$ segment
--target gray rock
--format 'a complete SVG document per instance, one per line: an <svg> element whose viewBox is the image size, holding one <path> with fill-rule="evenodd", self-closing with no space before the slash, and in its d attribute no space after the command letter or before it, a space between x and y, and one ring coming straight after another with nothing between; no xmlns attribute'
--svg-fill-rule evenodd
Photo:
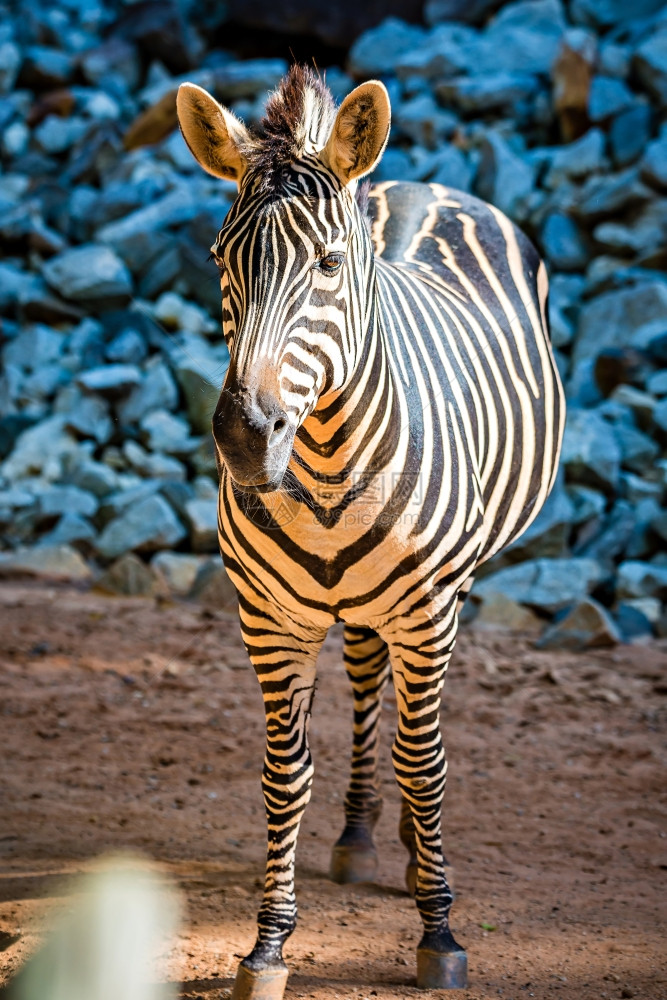
<svg viewBox="0 0 667 1000"><path fill-rule="evenodd" d="M430 149L436 149L442 141L452 135L458 124L458 119L454 115L439 108L431 94L421 94L401 104L393 116L393 124L402 133L416 143Z"/></svg>
<svg viewBox="0 0 667 1000"><path fill-rule="evenodd" d="M609 119L632 106L634 99L632 93L623 81L612 77L600 76L594 76L591 82L588 105L588 113L592 122L603 122Z"/></svg>
<svg viewBox="0 0 667 1000"><path fill-rule="evenodd" d="M631 411L640 427L647 429L651 427L656 403L650 394L639 389L632 385L622 384L616 386L610 397L612 403Z"/></svg>
<svg viewBox="0 0 667 1000"><path fill-rule="evenodd" d="M125 596L153 596L156 591L156 577L141 559L132 553L128 553L115 560L107 570L95 583L95 589L106 593Z"/></svg>
<svg viewBox="0 0 667 1000"><path fill-rule="evenodd" d="M472 168L464 153L453 144L444 144L442 148L417 160L415 172L415 179L435 183L458 190L466 191L470 190L473 175Z"/></svg>
<svg viewBox="0 0 667 1000"><path fill-rule="evenodd" d="M655 460L660 453L660 447L645 434L635 428L620 424L613 429L621 450L621 461L622 467L636 473L641 474L646 472L652 467Z"/></svg>
<svg viewBox="0 0 667 1000"><path fill-rule="evenodd" d="M661 190L667 188L667 129L663 129L659 138L650 143L640 163L640 172L642 179Z"/></svg>
<svg viewBox="0 0 667 1000"><path fill-rule="evenodd" d="M393 72L395 64L403 54L419 47L426 41L427 35L423 28L408 24L397 18L389 17L376 27L364 32L353 44L349 52L347 70L354 77L367 79Z"/></svg>
<svg viewBox="0 0 667 1000"><path fill-rule="evenodd" d="M92 438L100 444L106 443L110 438L113 432L113 426L106 400L96 397L86 396L74 386L69 386L64 392L59 395L55 409L65 417L64 428L79 437L84 438Z"/></svg>
<svg viewBox="0 0 667 1000"><path fill-rule="evenodd" d="M75 116L68 119L64 119L56 115L48 115L33 132L34 139L39 147L47 154L59 154L65 152L75 144L83 140L91 124L82 117Z"/></svg>
<svg viewBox="0 0 667 1000"><path fill-rule="evenodd" d="M514 218L521 217L523 207L532 189L534 181L532 167L514 152L506 141L496 132L489 130L480 141L480 159L476 184L477 191L481 196L495 205L503 212Z"/></svg>
<svg viewBox="0 0 667 1000"><path fill-rule="evenodd" d="M126 395L135 387L141 383L141 372L135 365L110 364L97 367L82 373L76 379L77 383L86 391L90 393L97 393L112 399Z"/></svg>
<svg viewBox="0 0 667 1000"><path fill-rule="evenodd" d="M394 69L399 79L406 80L412 77L417 77L436 80L466 72L471 68L479 39L478 33L464 26L452 23L439 26L429 34L426 40L415 48L402 53L397 60Z"/></svg>
<svg viewBox="0 0 667 1000"><path fill-rule="evenodd" d="M602 580L602 570L593 559L537 559L506 568L476 583L473 592L478 599L486 600L496 594L502 594L513 601L542 609L553 613L583 599Z"/></svg>
<svg viewBox="0 0 667 1000"><path fill-rule="evenodd" d="M154 410L170 410L176 407L178 400L178 389L169 369L162 359L158 357L152 357L147 363L143 377L139 385L131 391L128 397L117 404L117 411L122 424L130 425L138 422L149 413Z"/></svg>
<svg viewBox="0 0 667 1000"><path fill-rule="evenodd" d="M189 596L204 606L216 610L236 608L238 600L237 593L220 559L214 558L206 561L199 571Z"/></svg>
<svg viewBox="0 0 667 1000"><path fill-rule="evenodd" d="M171 456L158 453L147 453L136 441L128 440L123 443L122 452L130 468L142 477L158 480L163 479L173 481L185 480L187 473L185 466L179 461Z"/></svg>
<svg viewBox="0 0 667 1000"><path fill-rule="evenodd" d="M648 281L635 287L622 289L605 293L587 302L580 312L577 336L573 351L573 362L577 366L582 360L595 357L605 347L621 347L631 342L632 335L648 323L660 322L667 326L667 284L661 281Z"/></svg>
<svg viewBox="0 0 667 1000"><path fill-rule="evenodd" d="M12 91L16 80L21 63L21 51L15 43L9 40L5 40L0 43L0 93L4 94Z"/></svg>
<svg viewBox="0 0 667 1000"><path fill-rule="evenodd" d="M621 452L612 427L594 411L570 409L567 415L561 458L568 480L600 489L608 495L616 490L619 479Z"/></svg>
<svg viewBox="0 0 667 1000"><path fill-rule="evenodd" d="M0 576L9 577L26 575L39 578L73 582L88 582L92 576L91 570L78 552L69 545L55 545L30 548L24 547L16 549L12 552L0 553Z"/></svg>
<svg viewBox="0 0 667 1000"><path fill-rule="evenodd" d="M538 80L534 75L520 72L499 72L486 73L478 77L459 76L445 80L435 86L436 95L445 107L453 107L469 115L482 114L494 111L512 111L521 102L532 98L539 90Z"/></svg>
<svg viewBox="0 0 667 1000"><path fill-rule="evenodd" d="M667 370L655 372L650 376L646 384L646 389L652 396L659 397L667 396Z"/></svg>
<svg viewBox="0 0 667 1000"><path fill-rule="evenodd" d="M616 593L619 600L650 597L658 598L662 601L667 600L667 566L659 566L651 563L639 561L626 561L619 564L616 586Z"/></svg>
<svg viewBox="0 0 667 1000"><path fill-rule="evenodd" d="M590 248L585 235L574 220L562 213L551 213L546 217L541 234L541 241L544 254L551 265L561 271L580 271L584 269L590 257Z"/></svg>
<svg viewBox="0 0 667 1000"><path fill-rule="evenodd" d="M60 478L65 457L77 453L78 445L73 436L64 430L64 420L62 416L57 415L48 418L22 432L19 436L11 453L1 466L2 475L11 481L33 474L41 474L46 480L55 480Z"/></svg>
<svg viewBox="0 0 667 1000"><path fill-rule="evenodd" d="M573 210L583 219L591 222L611 216L615 216L624 211L641 206L651 199L653 193L639 179L638 170L633 167L620 173L599 177L590 177L581 189L573 205Z"/></svg>
<svg viewBox="0 0 667 1000"><path fill-rule="evenodd" d="M93 494L73 485L54 485L38 494L38 511L41 520L55 518L68 513L79 515L85 517L93 517L98 510L98 500Z"/></svg>
<svg viewBox="0 0 667 1000"><path fill-rule="evenodd" d="M498 8L502 5L503 0L427 0L424 9L424 16L426 23L432 25L450 21L462 21L472 25L481 23Z"/></svg>
<svg viewBox="0 0 667 1000"><path fill-rule="evenodd" d="M159 481L151 480L142 482L135 480L134 485L129 485L123 477L119 477L119 489L106 496L100 507L99 519L103 525L122 515L133 506L140 504L145 500L154 496L159 490L161 485Z"/></svg>
<svg viewBox="0 0 667 1000"><path fill-rule="evenodd" d="M576 526L587 523L592 520L599 522L605 510L607 503L607 498L601 493L588 487L577 484L568 484L567 492L573 504L572 524Z"/></svg>
<svg viewBox="0 0 667 1000"><path fill-rule="evenodd" d="M133 329L126 329L111 341L106 350L106 356L110 361L123 364L138 365L143 361L146 356L147 350L146 345L140 333Z"/></svg>
<svg viewBox="0 0 667 1000"><path fill-rule="evenodd" d="M161 198L121 219L107 224L96 231L95 238L99 243L118 248L119 256L122 248L127 253L128 241L146 237L150 239L153 234L169 227L183 224L194 218L199 210L196 195L196 186L181 184Z"/></svg>
<svg viewBox="0 0 667 1000"><path fill-rule="evenodd" d="M184 456L189 454L197 448L199 440L190 436L190 430L186 421L164 410L154 410L142 418L140 425L145 442L150 450L164 453Z"/></svg>
<svg viewBox="0 0 667 1000"><path fill-rule="evenodd" d="M131 276L125 265L110 248L92 244L82 246L67 250L53 257L43 265L43 274L48 284L66 299L76 301L99 302L127 300L132 292L132 281Z"/></svg>
<svg viewBox="0 0 667 1000"><path fill-rule="evenodd" d="M576 555L594 559L612 575L614 570L614 561L623 555L637 527L637 519L635 510L627 501L617 500L608 516L604 519L598 530L593 530L596 526L591 524L579 532L574 550Z"/></svg>
<svg viewBox="0 0 667 1000"><path fill-rule="evenodd" d="M124 513L107 524L95 544L97 550L104 558L113 558L129 550L147 552L174 547L185 537L186 531L166 501L160 495L152 495L127 508Z"/></svg>
<svg viewBox="0 0 667 1000"><path fill-rule="evenodd" d="M647 17L659 11L663 6L663 0L638 0L630 5L626 0L572 0L571 9L571 17L578 23L588 24L600 28L609 27L635 19Z"/></svg>
<svg viewBox="0 0 667 1000"><path fill-rule="evenodd" d="M507 597L501 593L495 593L481 602L481 606L473 621L473 629L530 633L540 632L543 623L533 612Z"/></svg>
<svg viewBox="0 0 667 1000"><path fill-rule="evenodd" d="M609 137L609 142L612 159L616 167L621 168L625 167L637 160L645 150L650 138L651 120L651 108L645 104L637 104L614 118L610 128Z"/></svg>
<svg viewBox="0 0 667 1000"><path fill-rule="evenodd" d="M566 27L563 9L559 0L519 0L504 6L486 28L484 39L487 61L480 64L480 72L498 69L548 75L558 52L559 44Z"/></svg>
<svg viewBox="0 0 667 1000"><path fill-rule="evenodd" d="M384 153L381 160L373 174L373 181L378 182L386 180L409 180L414 179L414 165L412 159L408 153L400 149L389 148Z"/></svg>
<svg viewBox="0 0 667 1000"><path fill-rule="evenodd" d="M650 35L640 44L635 53L633 63L635 72L651 96L663 106L667 104L667 25L660 30Z"/></svg>
<svg viewBox="0 0 667 1000"><path fill-rule="evenodd" d="M561 619L547 629L537 644L538 648L547 649L566 649L575 651L589 648L606 647L612 646L622 641L618 627L611 616L601 604L591 598L586 598L579 602Z"/></svg>
<svg viewBox="0 0 667 1000"><path fill-rule="evenodd" d="M65 340L64 336L60 331L54 330L43 324L33 324L22 328L17 337L8 343L3 351L3 359L6 364L11 364L28 371L33 371L50 362L58 360L62 354Z"/></svg>
<svg viewBox="0 0 667 1000"><path fill-rule="evenodd" d="M667 437L667 398L664 398L657 403L653 411L653 420L655 428L665 436Z"/></svg>
<svg viewBox="0 0 667 1000"><path fill-rule="evenodd" d="M115 491L118 487L118 476L116 472L103 463L87 458L80 459L77 453L70 467L66 466L63 474L64 480L100 498L104 497Z"/></svg>
<svg viewBox="0 0 667 1000"><path fill-rule="evenodd" d="M584 279L577 275L556 274L552 276L549 288L549 298L548 302L550 330L552 343L556 348L563 348L570 344L573 338L575 325L579 310L584 286Z"/></svg>
<svg viewBox="0 0 667 1000"><path fill-rule="evenodd" d="M92 524L84 517L78 514L68 512L62 515L54 528L37 540L36 545L40 547L52 547L64 545L80 545L84 547L96 537L96 531Z"/></svg>
<svg viewBox="0 0 667 1000"><path fill-rule="evenodd" d="M547 150L548 156L549 168L544 180L545 186L551 189L558 188L566 179L581 179L601 169L604 164L605 135L600 129L592 128L579 139L565 146Z"/></svg>
<svg viewBox="0 0 667 1000"><path fill-rule="evenodd" d="M210 499L192 499L186 503L186 514L190 529L190 537L192 548L195 552L218 552L217 515L217 504L215 498Z"/></svg>
<svg viewBox="0 0 667 1000"><path fill-rule="evenodd" d="M567 554L567 542L570 528L574 515L574 505L563 487L561 475L558 481L536 518L516 541L502 551L492 562L494 568L517 563L530 559L559 557Z"/></svg>
<svg viewBox="0 0 667 1000"><path fill-rule="evenodd" d="M169 591L179 596L184 597L190 593L198 573L206 561L205 557L163 551L155 555L151 561L151 568L156 576L161 577Z"/></svg>
<svg viewBox="0 0 667 1000"><path fill-rule="evenodd" d="M74 67L74 61L73 57L57 48L41 45L31 45L25 51L19 78L20 83L29 87L37 89L55 89L64 85L68 82L73 73Z"/></svg>
<svg viewBox="0 0 667 1000"><path fill-rule="evenodd" d="M652 623L643 610L644 602L649 599L619 602L614 609L614 618L625 642L645 642L653 637Z"/></svg>
<svg viewBox="0 0 667 1000"><path fill-rule="evenodd" d="M215 89L223 101L231 101L239 98L256 97L274 89L282 77L287 71L287 64L283 59L271 58L267 59L248 59L236 62L231 62L215 70Z"/></svg>

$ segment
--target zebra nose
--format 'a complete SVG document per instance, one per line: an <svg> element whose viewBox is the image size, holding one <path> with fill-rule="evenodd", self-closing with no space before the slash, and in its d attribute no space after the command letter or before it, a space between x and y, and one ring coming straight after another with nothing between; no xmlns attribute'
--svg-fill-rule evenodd
<svg viewBox="0 0 667 1000"><path fill-rule="evenodd" d="M268 438L268 448L271 449L280 443L286 435L288 424L285 414L279 414L273 418L273 425Z"/></svg>

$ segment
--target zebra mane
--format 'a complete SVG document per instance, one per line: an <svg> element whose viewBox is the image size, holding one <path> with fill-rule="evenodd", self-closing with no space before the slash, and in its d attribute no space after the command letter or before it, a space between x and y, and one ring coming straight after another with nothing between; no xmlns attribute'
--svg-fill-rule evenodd
<svg viewBox="0 0 667 1000"><path fill-rule="evenodd" d="M259 176L262 189L267 192L279 190L286 170L294 160L323 146L328 138L335 118L336 106L332 96L324 81L308 66L294 64L268 99L264 116L259 124L259 134L254 137L248 148L243 151L251 169Z"/></svg>

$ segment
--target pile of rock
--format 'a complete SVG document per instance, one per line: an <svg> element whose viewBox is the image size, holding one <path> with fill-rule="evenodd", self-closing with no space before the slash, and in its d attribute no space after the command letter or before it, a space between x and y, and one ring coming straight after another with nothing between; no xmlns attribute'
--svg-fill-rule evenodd
<svg viewBox="0 0 667 1000"><path fill-rule="evenodd" d="M208 426L229 356L220 336L218 273L205 257L233 196L233 188L197 169L176 128L174 97L179 81L188 78L204 86L251 124L261 116L264 98L287 68L280 58L245 59L208 43L222 19L203 5L183 22L178 4L163 0L124 6L111 0L80 0L62 5L32 3L21 12L0 7L0 310L3 316L0 420L0 572L43 570L135 592L202 592L216 547L215 469ZM522 539L487 568L475 591L479 623L528 624L535 613L551 622L543 642L569 644L666 634L667 352L667 17L662 0L516 0L427 0L424 25L390 18L355 39L344 68L328 67L326 80L339 98L359 80L379 76L389 88L394 114L392 138L375 178L433 181L475 192L496 204L526 230L545 256L551 273L550 315L554 347L569 400L562 475L545 511Z"/></svg>

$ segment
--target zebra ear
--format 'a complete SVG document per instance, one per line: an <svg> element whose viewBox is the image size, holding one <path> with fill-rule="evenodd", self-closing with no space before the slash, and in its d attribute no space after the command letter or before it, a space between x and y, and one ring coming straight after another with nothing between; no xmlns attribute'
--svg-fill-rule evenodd
<svg viewBox="0 0 667 1000"><path fill-rule="evenodd" d="M372 171L380 160L388 139L391 117L389 96L384 85L378 81L370 81L359 86L346 97L338 111L330 137L320 156L325 163L345 185Z"/></svg>
<svg viewBox="0 0 667 1000"><path fill-rule="evenodd" d="M179 88L176 100L177 111L180 128L185 141L196 160L205 171L222 179L240 182L247 165L241 149L251 140L245 127L231 112L224 108L204 89L192 83L183 83Z"/></svg>

